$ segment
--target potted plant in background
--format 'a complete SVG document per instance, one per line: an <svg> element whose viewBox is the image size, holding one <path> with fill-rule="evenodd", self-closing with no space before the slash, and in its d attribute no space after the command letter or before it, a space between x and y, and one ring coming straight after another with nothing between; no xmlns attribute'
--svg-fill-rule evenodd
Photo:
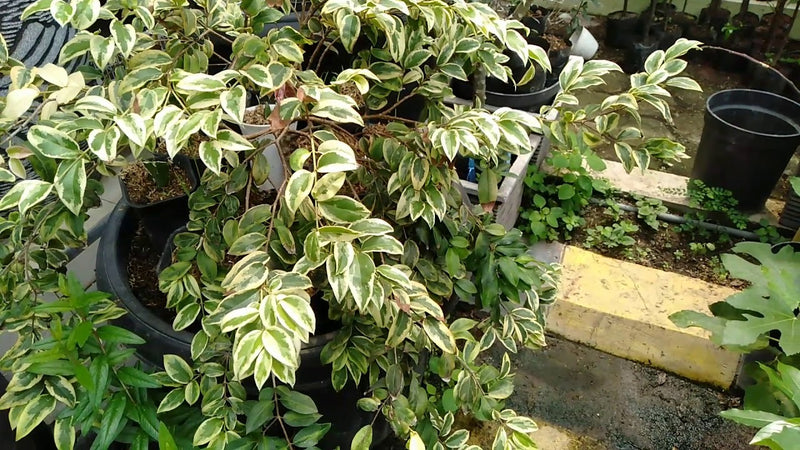
<svg viewBox="0 0 800 450"><path fill-rule="evenodd" d="M566 109L577 102L572 91L597 85L616 66L607 62L574 63L561 73L557 122L509 109L494 111L445 104L451 78L463 79L478 66L502 80L508 76L506 48L522 60L547 65L542 50L526 44L519 22L503 20L481 3L311 3L299 15L301 28L270 28L264 37L257 34L288 11L249 3L193 5L159 3L155 9L114 3L87 5L86 14L55 16L83 31L111 15L97 33L82 31L61 52L65 61L89 53L96 68L90 85L55 68L39 72L9 69L22 98L39 97L36 75L49 82L40 110L20 121L38 121L38 134L8 162L10 169L27 160L41 167L42 181L23 180L0 200L0 210L14 210L0 220L3 266L0 270L1 324L21 337L0 362L15 373L0 407L9 411L20 438L55 411L54 436L60 448L71 448L78 434L91 439L93 448L108 448L114 440L140 449L157 440L163 448L311 447L321 442L365 448L381 437L379 416L412 448L466 448L470 433L453 425L458 412L499 423L494 446L531 449L534 422L502 407L513 388L510 357L505 354L494 368L478 357L496 342L509 351L543 345L542 305L554 300L554 271L529 256L520 232L495 224L489 211L497 191L497 173L507 155L530 152L530 132L548 133L560 146L572 146L584 120ZM129 147L134 161L162 138L170 158L180 154L197 134L205 137L197 150L205 168L199 189L190 195L186 232L174 235L173 263L160 272L158 284L174 317L160 317L133 299L122 299L127 312L102 293L89 293L63 272L65 250L84 242L86 211L96 204L100 185L86 176L96 170L106 174L125 164L121 150ZM607 98L587 131L588 138L613 136L626 167L646 167L650 157L673 157L672 145L638 141L630 131L616 134L620 112L636 113L628 93ZM659 53L636 79L641 100L663 109L663 85L693 88L677 58L697 44L683 40L667 53ZM233 129L242 120L251 81L275 102L277 110L263 141L250 142ZM123 236L137 220L122 204L111 217L98 266L98 283L117 263L104 265L105 257L126 258ZM452 163L457 154L486 162L479 179L481 206L466 208ZM270 171L262 150L271 144L277 147L285 177L272 196L255 200L252 194ZM337 73L318 74L302 68L305 55L337 50L353 62ZM368 420L349 429L357 415L323 413L302 390L321 395L320 383L329 395L320 405L364 410ZM425 97L424 122L389 114L416 94ZM230 43L229 68L211 73L206 59L217 52L210 35ZM109 136L102 147L82 151L76 143L96 132ZM484 312L464 317L452 314L464 302ZM131 364L136 345L146 343L137 352L148 364ZM49 8L40 1L27 14ZM14 172L4 168L0 175L14 179ZM114 320L142 334L108 323ZM58 202L43 202L54 191Z"/></svg>
<svg viewBox="0 0 800 450"><path fill-rule="evenodd" d="M656 0L652 0L646 14L642 16L644 20L641 33L640 40L634 40L627 48L624 65L626 72L631 73L642 70L644 63L653 52L657 50L659 43L659 37L657 36L653 27L656 11Z"/></svg>
<svg viewBox="0 0 800 450"><path fill-rule="evenodd" d="M639 15L628 10L628 0L624 0L622 10L612 12L607 15L607 26L605 44L618 49L626 48L632 42L636 34L639 21Z"/></svg>
<svg viewBox="0 0 800 450"><path fill-rule="evenodd" d="M731 11L722 7L722 0L711 0L708 6L704 8L700 11L699 20L700 24L708 24L718 35L721 31L723 26L728 23L731 16Z"/></svg>

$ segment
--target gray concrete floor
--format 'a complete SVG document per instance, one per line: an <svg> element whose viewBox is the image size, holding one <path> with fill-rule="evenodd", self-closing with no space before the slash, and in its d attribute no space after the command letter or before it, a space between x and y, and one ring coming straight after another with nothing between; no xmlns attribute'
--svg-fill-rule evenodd
<svg viewBox="0 0 800 450"><path fill-rule="evenodd" d="M508 399L507 406L566 432L571 436L571 444L564 446L547 440L548 435L536 437L541 449L679 450L733 450L753 448L747 445L757 430L738 425L721 418L718 412L738 406L738 397L707 388L661 371L549 335L547 348L537 352L525 350L512 359L516 366L515 393Z"/></svg>

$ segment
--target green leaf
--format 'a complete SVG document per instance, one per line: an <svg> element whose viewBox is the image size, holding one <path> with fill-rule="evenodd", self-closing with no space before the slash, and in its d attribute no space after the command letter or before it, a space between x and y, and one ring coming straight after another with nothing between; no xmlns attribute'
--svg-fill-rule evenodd
<svg viewBox="0 0 800 450"><path fill-rule="evenodd" d="M135 113L130 113L123 116L118 116L114 118L116 124L122 132L130 141L139 146L145 146L148 137L146 121L141 116Z"/></svg>
<svg viewBox="0 0 800 450"><path fill-rule="evenodd" d="M163 422L159 422L158 439L159 450L178 450L177 445L172 435L169 430Z"/></svg>
<svg viewBox="0 0 800 450"><path fill-rule="evenodd" d="M293 391L285 387L278 387L278 394L281 405L289 410L302 414L315 414L319 412L312 398L306 395L296 391Z"/></svg>
<svg viewBox="0 0 800 450"><path fill-rule="evenodd" d="M352 223L366 218L370 215L370 211L362 204L351 197L336 195L329 199L318 203L319 210L323 217L335 223Z"/></svg>
<svg viewBox="0 0 800 450"><path fill-rule="evenodd" d="M387 222L385 220L373 218L365 219L355 222L348 228L359 233L363 236L374 235L372 236L384 235L394 231L393 227Z"/></svg>
<svg viewBox="0 0 800 450"><path fill-rule="evenodd" d="M265 252L257 251L248 255L234 265L223 280L221 286L231 292L242 292L262 285L266 280L268 276L268 269L269 255Z"/></svg>
<svg viewBox="0 0 800 450"><path fill-rule="evenodd" d="M315 116L329 119L341 123L353 123L363 126L364 124L363 120L359 113L350 105L340 100L320 100L312 109L311 114Z"/></svg>
<svg viewBox="0 0 800 450"><path fill-rule="evenodd" d="M157 388L161 386L155 378L139 369L138 368L126 366L119 369L118 374L119 380L127 386L141 388Z"/></svg>
<svg viewBox="0 0 800 450"><path fill-rule="evenodd" d="M262 332L259 330L251 330L243 336L239 338L234 347L233 358L233 364L234 372L237 377L241 378L253 372L252 366L260 352L261 346L261 336Z"/></svg>
<svg viewBox="0 0 800 450"><path fill-rule="evenodd" d="M796 195L800 196L800 177L793 177L789 179L791 186L793 190Z"/></svg>
<svg viewBox="0 0 800 450"><path fill-rule="evenodd" d="M47 391L60 402L63 403L69 407L73 407L77 399L75 391L71 383L66 378L58 376L59 377L50 377L45 380L45 386Z"/></svg>
<svg viewBox="0 0 800 450"><path fill-rule="evenodd" d="M487 204L497 200L498 188L498 181L497 176L494 170L485 170L479 175L478 190L479 203L483 204Z"/></svg>
<svg viewBox="0 0 800 450"><path fill-rule="evenodd" d="M259 309L250 306L239 308L233 310L227 313L222 319L221 324L222 332L227 333L238 329L258 319L259 315Z"/></svg>
<svg viewBox="0 0 800 450"><path fill-rule="evenodd" d="M208 169L209 169L214 173L218 175L220 174L222 161L222 153L217 141L203 141L199 147L199 152L200 158Z"/></svg>
<svg viewBox="0 0 800 450"><path fill-rule="evenodd" d="M570 184L563 184L558 187L558 196L559 200L569 200L575 196L575 191L574 187Z"/></svg>
<svg viewBox="0 0 800 450"><path fill-rule="evenodd" d="M16 440L19 440L26 436L38 426L56 407L56 399L49 395L41 395L27 403L17 419Z"/></svg>
<svg viewBox="0 0 800 450"><path fill-rule="evenodd" d="M302 429L297 433L295 435L293 439L293 444L301 448L305 448L314 447L330 429L331 425L328 423L323 424L314 424Z"/></svg>
<svg viewBox="0 0 800 450"><path fill-rule="evenodd" d="M53 187L51 183L38 180L22 180L13 186L0 201L0 210L3 210L18 206L20 211L24 214L31 207L44 200L50 193Z"/></svg>
<svg viewBox="0 0 800 450"><path fill-rule="evenodd" d="M202 422L194 434L192 442L194 446L198 446L205 445L218 435L222 430L224 423L220 418L210 418Z"/></svg>
<svg viewBox="0 0 800 450"><path fill-rule="evenodd" d="M82 153L77 143L68 135L61 131L51 127L40 125L33 125L28 132L28 142L40 153L46 157L60 159L74 159L80 157Z"/></svg>
<svg viewBox="0 0 800 450"><path fill-rule="evenodd" d="M316 325L316 318L309 302L298 296L294 295L286 295L278 304L278 318L288 330L297 327L309 333L313 333Z"/></svg>
<svg viewBox="0 0 800 450"><path fill-rule="evenodd" d="M234 151L245 151L255 148L252 144L241 136L241 135L230 130L223 130L218 130L216 141L220 148L222 149Z"/></svg>
<svg viewBox="0 0 800 450"><path fill-rule="evenodd" d="M145 86L148 82L156 80L162 77L165 73L159 68L150 66L135 69L126 74L119 86L120 94L140 89Z"/></svg>
<svg viewBox="0 0 800 450"><path fill-rule="evenodd" d="M347 51L351 53L360 34L361 24L359 17L354 14L345 14L337 17L337 24L340 38Z"/></svg>
<svg viewBox="0 0 800 450"><path fill-rule="evenodd" d="M73 450L76 438L76 429L69 423L71 419L57 419L54 424L53 431L54 442L58 450Z"/></svg>
<svg viewBox="0 0 800 450"><path fill-rule="evenodd" d="M274 360L278 361L288 367L292 368L296 368L298 364L298 356L297 351L293 343L293 339L284 329L276 327L266 327L261 334L262 346Z"/></svg>
<svg viewBox="0 0 800 450"><path fill-rule="evenodd" d="M79 30L83 30L88 28L93 25L100 15L101 5L99 0L78 0L73 2L74 12L71 21L73 27Z"/></svg>
<svg viewBox="0 0 800 450"><path fill-rule="evenodd" d="M193 377L194 373L190 365L179 356L170 354L165 354L163 358L164 367L169 377L175 382L183 384L189 383Z"/></svg>
<svg viewBox="0 0 800 450"><path fill-rule="evenodd" d="M59 25L64 26L68 24L71 19L74 12L73 6L69 3L59 0L53 0L50 6L50 12L53 17Z"/></svg>
<svg viewBox="0 0 800 450"><path fill-rule="evenodd" d="M122 392L117 392L112 397L103 413L96 439L92 444L98 448L105 449L110 447L111 443L115 441L117 436L122 430L122 428L127 420L125 417L125 412L127 404L127 396Z"/></svg>
<svg viewBox="0 0 800 450"><path fill-rule="evenodd" d="M121 21L117 20L113 20L110 27L110 31L113 39L118 49L125 57L129 57L136 43L136 31L132 24L125 24Z"/></svg>
<svg viewBox="0 0 800 450"><path fill-rule="evenodd" d="M197 319L202 307L199 303L190 303L182 306L178 311L173 322L173 327L177 332L185 329L192 325ZM188 280L195 280L191 276Z"/></svg>
<svg viewBox="0 0 800 450"><path fill-rule="evenodd" d="M75 215L79 215L83 202L83 197L87 181L84 162L81 158L70 161L64 161L59 164L54 181L54 186L57 194L65 206Z"/></svg>
<svg viewBox="0 0 800 450"><path fill-rule="evenodd" d="M93 35L90 41L90 52L95 63L101 70L107 66L114 54L115 48L112 38L106 38L99 35Z"/></svg>
<svg viewBox="0 0 800 450"><path fill-rule="evenodd" d="M456 353L457 350L455 340L452 334L445 324L435 318L427 317L423 322L423 328L426 334L437 347L447 353Z"/></svg>
<svg viewBox="0 0 800 450"><path fill-rule="evenodd" d="M461 448L466 444L469 439L470 435L469 430L461 429L454 432L447 438L445 442L445 446L449 448Z"/></svg>
<svg viewBox="0 0 800 450"><path fill-rule="evenodd" d="M666 81L665 86L675 87L681 89L693 91L702 92L702 89L698 83L694 80L690 78L686 77L675 77Z"/></svg>
<svg viewBox="0 0 800 450"><path fill-rule="evenodd" d="M271 400L260 400L262 401L255 402L248 412L246 422L245 434L249 434L260 428L270 419L274 417L274 402Z"/></svg>
<svg viewBox="0 0 800 450"><path fill-rule="evenodd" d="M375 271L375 265L371 257L365 253L355 252L354 260L347 269L349 289L356 303L361 310L366 310L373 290L372 284Z"/></svg>
<svg viewBox="0 0 800 450"><path fill-rule="evenodd" d="M747 426L759 428L766 426L773 422L785 420L784 417L771 413L763 411L755 411L735 409L732 409L720 412L720 416L725 418Z"/></svg>
<svg viewBox="0 0 800 450"><path fill-rule="evenodd" d="M302 169L293 173L288 182L284 196L286 206L293 212L297 211L301 204L306 199L313 189L315 178L314 174L306 170Z"/></svg>
<svg viewBox="0 0 800 450"><path fill-rule="evenodd" d="M216 92L224 90L226 86L224 82L210 75L202 73L191 73L182 78L177 84L176 87L181 90L191 92Z"/></svg>
<svg viewBox="0 0 800 450"><path fill-rule="evenodd" d="M334 173L328 173L317 180L311 193L315 200L320 201L328 200L337 194L344 184L346 177L345 173L341 172Z"/></svg>
<svg viewBox="0 0 800 450"><path fill-rule="evenodd" d="M615 151L618 158L623 165L626 172L630 173L634 166L633 157L633 150L630 145L624 142L615 142L614 147Z"/></svg>
<svg viewBox="0 0 800 450"><path fill-rule="evenodd" d="M224 91L220 96L221 108L237 123L243 123L246 104L246 91L244 87L240 85L238 85L231 89Z"/></svg>
<svg viewBox="0 0 800 450"><path fill-rule="evenodd" d="M303 59L303 52L297 44L288 38L281 38L272 42L271 49L275 51L277 54L290 61L298 63L302 63Z"/></svg>
<svg viewBox="0 0 800 450"><path fill-rule="evenodd" d="M28 5L24 10L21 16L20 20L24 21L32 15L38 12L49 11L54 0L38 0ZM6 56L8 53L7 48L6 50ZM3 39L4 45L6 41ZM2 62L4 63L7 61L3 60Z"/></svg>
<svg viewBox="0 0 800 450"><path fill-rule="evenodd" d="M318 163L317 171L321 173L329 173L356 170L358 166L354 152L350 146L338 140L329 140L321 143L318 150L321 154Z"/></svg>
<svg viewBox="0 0 800 450"><path fill-rule="evenodd" d="M384 236L371 236L363 240L361 248L362 252L381 252L389 254L399 255L403 255L403 246L395 237L383 235Z"/></svg>

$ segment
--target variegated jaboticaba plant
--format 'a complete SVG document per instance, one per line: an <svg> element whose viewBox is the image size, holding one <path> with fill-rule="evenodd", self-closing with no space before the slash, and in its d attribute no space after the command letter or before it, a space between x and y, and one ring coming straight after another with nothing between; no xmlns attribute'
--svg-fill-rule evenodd
<svg viewBox="0 0 800 450"><path fill-rule="evenodd" d="M562 126L519 111L447 105L450 80L480 71L506 80L506 47L540 71L548 65L544 51L525 42L519 22L503 20L484 4L430 0L338 0L303 3L297 27L275 25L294 5L259 1L77 0L38 0L24 15L48 11L61 23L82 30L61 50L62 63L85 56L90 63L72 75L57 66L28 69L0 54L13 83L1 110L6 156L0 178L17 183L0 201L0 322L3 330L18 333L18 343L0 359L0 369L14 372L7 394L0 400L20 438L48 416L55 415L54 432L59 449L73 448L76 436L89 436L94 449L106 449L114 440L142 450L155 440L164 448L314 448L331 426L322 422L312 399L293 390L301 349L323 320L338 322L340 330L321 352L335 388L358 385L364 394L358 406L384 418L411 449L473 447L459 415L498 423L493 448L533 448L534 421L503 407L513 388L509 351L544 345L542 305L555 297L554 269L531 258L518 230L506 230L481 208L467 208L452 161L458 155L475 158L495 168L510 155L529 152L530 132L558 133ZM103 293L85 293L76 279L64 275L67 250L85 242L87 211L96 205L100 185L91 175L111 173L154 150L163 141L170 158L182 152L192 137L200 136L199 156L205 166L199 189L191 195L187 232L176 235L173 264L161 273L159 286L176 312L174 329L195 328L190 360L165 354L162 369L132 364L138 336L108 323L125 312ZM562 105L569 126L580 125L581 117L567 112L571 91L590 84L615 67L604 63L591 63L562 75ZM237 132L248 103L272 103L268 129L248 137ZM276 146L286 181L259 202L251 195L271 172L263 148ZM374 420L354 434L352 448L369 448ZM481 179L482 200L490 204L496 197L496 174ZM497 344L500 368L481 355ZM40 179L23 180L25 161L36 170ZM625 98L609 101L609 113L625 107Z"/></svg>

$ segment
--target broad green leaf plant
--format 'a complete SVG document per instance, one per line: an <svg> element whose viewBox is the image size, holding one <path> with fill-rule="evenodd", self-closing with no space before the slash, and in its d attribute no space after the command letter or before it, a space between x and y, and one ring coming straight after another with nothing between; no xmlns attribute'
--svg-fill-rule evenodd
<svg viewBox="0 0 800 450"><path fill-rule="evenodd" d="M800 443L800 406L798 402L800 373L798 358L800 351L800 335L796 332L799 321L797 314L800 301L800 255L788 244L773 252L769 244L749 242L737 244L733 249L738 255L722 255L722 261L731 276L749 281L750 285L745 289L710 307L713 316L694 311L682 311L669 316L675 324L682 327L694 326L709 330L713 342L742 353L760 349L771 350L772 359L753 367L755 384L745 389L744 409L731 409L722 413L723 417L759 429L749 444L764 446L776 450L797 448Z"/></svg>
<svg viewBox="0 0 800 450"><path fill-rule="evenodd" d="M80 32L61 51L61 64L84 57L89 63L71 75L57 66L26 69L0 52L3 73L11 76L12 86L1 107L7 160L0 162L0 181L17 183L0 201L0 325L19 339L0 360L0 368L14 373L8 393L0 399L20 439L47 417L56 416L54 431L58 449L72 449L77 437L89 438L95 450L119 441L140 450L157 441L162 448L314 448L329 429L309 396L293 391L301 348L324 319L342 324L321 355L336 390L350 385L366 386L359 407L385 419L410 448L476 448L454 419L461 414L498 423L493 448L533 448L534 421L503 407L514 388L510 353L545 345L541 305L554 301L556 270L532 258L519 230L507 230L481 207L468 208L452 162L459 156L484 160L489 174L511 155L531 152L528 134L542 131L558 141L563 120L576 123L567 92L556 103L564 111L556 123L506 107L495 111L447 104L451 78L466 80L478 68L500 79L508 79L506 47L538 71L549 66L544 51L526 43L521 23L502 19L483 3L398 0L339 0L290 3L161 0L89 1L38 0L23 15L47 12ZM199 188L190 195L187 231L176 236L172 264L161 273L159 284L176 316L172 326L179 331L195 325L190 360L167 354L157 369L134 363L135 346L144 340L110 323L124 312L102 293L86 293L75 279L64 275L67 251L86 242L86 220L102 189L93 174L113 175L132 161L147 159L162 142L169 158L185 152L192 136L200 136L199 157L204 167ZM262 150L276 146L286 180L259 203L249 194L265 183L270 165ZM266 130L244 137L239 131L247 104L273 104ZM561 75L565 90L575 89L614 67L591 62ZM375 434L368 424L353 437L352 448L369 448ZM481 355L494 345L505 350L497 368ZM298 28L275 23L297 6ZM400 114L400 105L421 102L412 115ZM680 54L694 45L683 41L666 53ZM316 314L311 301L322 300L328 311ZM608 104L612 111L630 104L617 98ZM26 179L25 164L33 167L40 179ZM652 70L660 79L668 58ZM483 180L490 194L497 179ZM465 304L479 312L461 315Z"/></svg>

